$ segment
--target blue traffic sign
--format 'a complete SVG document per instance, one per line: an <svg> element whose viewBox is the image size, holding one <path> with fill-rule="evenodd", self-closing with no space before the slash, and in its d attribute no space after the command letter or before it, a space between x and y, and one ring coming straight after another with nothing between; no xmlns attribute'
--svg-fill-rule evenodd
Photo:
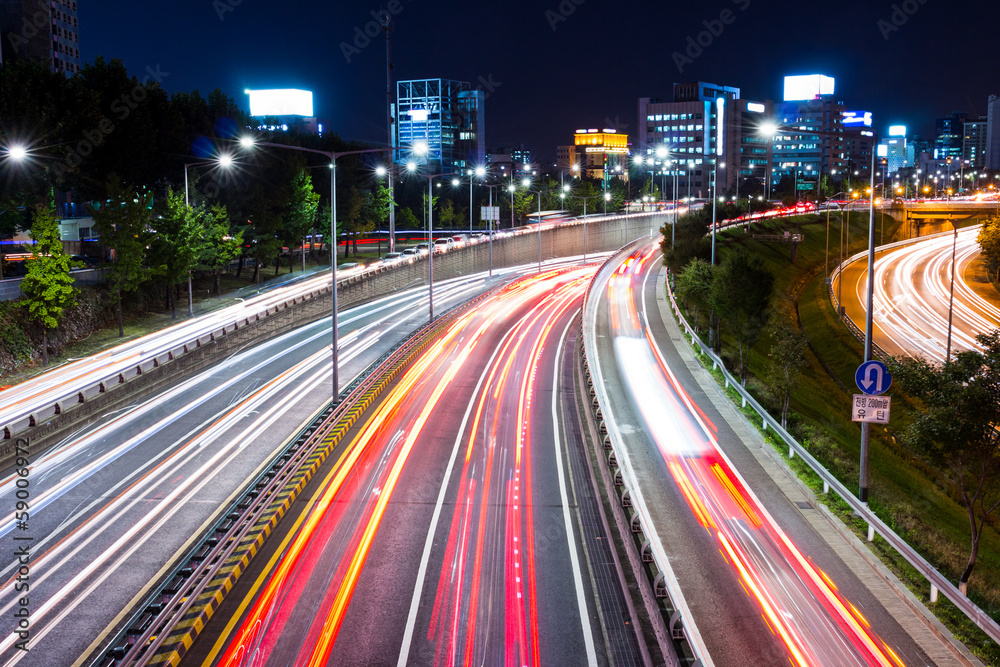
<svg viewBox="0 0 1000 667"><path fill-rule="evenodd" d="M887 368L882 362L873 360L860 365L856 373L856 383L859 389L866 394L873 395L878 395L882 394L889 389L892 383L892 377Z"/></svg>

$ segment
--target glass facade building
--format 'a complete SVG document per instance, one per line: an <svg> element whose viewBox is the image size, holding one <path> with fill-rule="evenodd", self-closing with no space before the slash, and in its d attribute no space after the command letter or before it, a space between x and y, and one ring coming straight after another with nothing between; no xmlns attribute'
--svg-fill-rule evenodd
<svg viewBox="0 0 1000 667"><path fill-rule="evenodd" d="M429 166L434 173L459 173L486 163L484 136L484 91L472 88L469 83L444 79L423 79L397 82L393 147L400 149L396 157L402 164L412 159ZM419 142L426 142L429 150L425 157L414 157L409 148Z"/></svg>

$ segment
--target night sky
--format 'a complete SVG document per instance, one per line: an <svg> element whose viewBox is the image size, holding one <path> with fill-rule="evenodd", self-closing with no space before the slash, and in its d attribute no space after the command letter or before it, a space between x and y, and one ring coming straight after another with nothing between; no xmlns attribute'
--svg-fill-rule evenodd
<svg viewBox="0 0 1000 667"><path fill-rule="evenodd" d="M824 73L837 78L836 96L853 109L874 111L876 129L883 133L889 124L905 124L927 137L933 137L933 117L956 111L985 115L988 94L1000 94L1000 74L993 56L1000 10L998 3L958 3L941 0L806 2L766 2L762 0L722 0L682 3L629 0L510 0L503 2L400 0L380 7L395 7L393 45L394 79L448 78L471 82L487 91L486 147L523 142L539 158L554 160L555 146L571 142L576 127L612 127L636 135L638 96L670 98L672 83L699 80L740 87L744 98L780 100L784 74ZM345 59L342 42L355 48L356 28L363 30L381 5L366 1L247 0L79 0L81 53L87 63L99 55L123 60L130 73L142 76L148 66L169 74L162 84L169 92L200 90L204 96L217 86L246 108L245 88L303 88L315 91L315 113L345 138L385 143L385 40L380 35ZM694 62L674 63L676 52ZM690 48L699 38L706 47Z"/></svg>

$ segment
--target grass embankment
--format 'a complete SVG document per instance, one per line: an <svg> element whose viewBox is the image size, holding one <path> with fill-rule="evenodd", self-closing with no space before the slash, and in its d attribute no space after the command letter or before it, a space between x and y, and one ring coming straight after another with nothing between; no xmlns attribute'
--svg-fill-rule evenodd
<svg viewBox="0 0 1000 667"><path fill-rule="evenodd" d="M860 426L850 420L850 396L855 393L854 372L863 358L863 346L837 318L825 280L827 218L825 214L754 224L749 233L731 232L722 237L722 253L741 248L762 259L774 276L778 306L773 318L783 318L806 334L809 344L806 368L792 396L789 431L849 488L857 488L860 456ZM895 387L891 427L873 427L870 451L870 505L880 517L953 581L957 581L968 557L968 520L964 507L949 494L942 475L911 455L892 435L906 427L915 409ZM880 538L875 538L874 551L943 622L986 663L1000 666L1000 649L945 598L930 606L928 583ZM982 539L978 561L969 586L969 597L995 618L1000 614L1000 542L995 525L990 525ZM777 415L777 400L757 378L765 376L769 362L765 354L770 344L766 332L751 353L749 389ZM850 245L844 248L845 257L867 248L869 216L867 212L852 213L849 228ZM786 230L801 231L806 237L798 249L796 266L791 264L789 246L752 240L752 234L780 234ZM886 216L883 233L880 217L876 217L876 240L887 243L907 238L909 230ZM826 502L863 540L868 527L856 518L844 502L831 495ZM830 271L839 262L841 225L837 215L830 216ZM788 462L817 494L822 494L822 483L799 459ZM787 451L769 430L762 433L787 461ZM724 356L732 354L724 334Z"/></svg>

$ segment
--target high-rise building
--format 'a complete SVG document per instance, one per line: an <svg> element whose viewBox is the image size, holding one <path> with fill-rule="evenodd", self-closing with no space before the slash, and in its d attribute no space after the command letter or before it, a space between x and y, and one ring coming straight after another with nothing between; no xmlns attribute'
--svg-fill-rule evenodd
<svg viewBox="0 0 1000 667"><path fill-rule="evenodd" d="M834 78L819 75L785 77L785 99L777 108L777 121L780 129L773 141L773 171L775 178L794 175L799 189L813 190L821 177L842 173L848 166L849 155L844 131L846 106L834 97Z"/></svg>
<svg viewBox="0 0 1000 667"><path fill-rule="evenodd" d="M964 136L964 124L968 119L966 113L956 112L946 116L937 118L935 124L935 158L940 159L954 158L958 160L962 156Z"/></svg>
<svg viewBox="0 0 1000 667"><path fill-rule="evenodd" d="M718 160L719 193L735 192L747 178L765 179L771 153L771 142L760 133L761 124L773 114L773 102L758 102L742 99L740 88L704 82L674 84L672 102L651 98L639 98L639 121L640 134L638 150L645 171L673 178L675 170L680 194L703 198L711 196L712 178ZM717 150L717 141L720 134L717 122L720 98L724 100L722 104L722 151Z"/></svg>
<svg viewBox="0 0 1000 667"><path fill-rule="evenodd" d="M602 130L592 129L579 129L575 135L575 146L580 158L580 165L581 175L591 179L602 180L611 178L618 174L627 175L628 165L628 136L609 129Z"/></svg>
<svg viewBox="0 0 1000 667"><path fill-rule="evenodd" d="M848 126L844 132L844 140L848 158L843 173L831 174L835 178L840 174L839 180L870 180L871 168L875 147L878 143L878 135L871 127L859 126Z"/></svg>
<svg viewBox="0 0 1000 667"><path fill-rule="evenodd" d="M988 100L987 111L987 140L985 166L987 170L1000 170L1000 97L995 95L991 95Z"/></svg>
<svg viewBox="0 0 1000 667"><path fill-rule="evenodd" d="M0 62L22 58L37 60L50 65L55 71L70 75L79 72L81 67L77 5L76 0L0 0Z"/></svg>
<svg viewBox="0 0 1000 667"><path fill-rule="evenodd" d="M398 81L394 111L396 131L392 147L402 149L398 158L402 163L412 159L408 149L419 142L425 142L428 148L427 155L416 158L418 162L428 163L435 173L458 173L486 163L485 138L485 94L483 90L473 88L469 83L444 79Z"/></svg>
<svg viewBox="0 0 1000 667"><path fill-rule="evenodd" d="M977 120L972 120L964 122L962 157L972 169L985 168L988 142L988 116L979 116Z"/></svg>
<svg viewBox="0 0 1000 667"><path fill-rule="evenodd" d="M577 155L576 145L563 145L557 147L556 152L557 158L556 165L557 169L565 171L571 171L576 164L579 169L579 159Z"/></svg>

